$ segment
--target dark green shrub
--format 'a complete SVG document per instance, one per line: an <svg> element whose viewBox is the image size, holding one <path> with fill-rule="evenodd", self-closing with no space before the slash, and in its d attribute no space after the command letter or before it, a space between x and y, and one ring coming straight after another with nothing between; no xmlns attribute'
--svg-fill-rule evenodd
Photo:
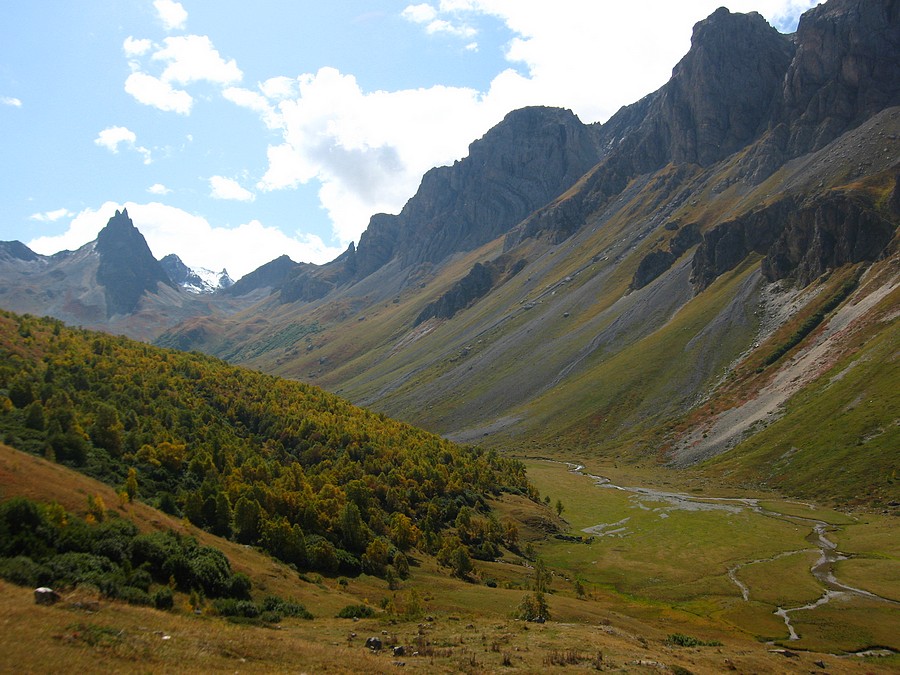
<svg viewBox="0 0 900 675"><path fill-rule="evenodd" d="M670 634L667 638L667 643L673 645L685 647L710 646L720 646L723 644L718 641L704 641L691 636L675 633L677 634Z"/></svg>
<svg viewBox="0 0 900 675"><path fill-rule="evenodd" d="M40 586L49 583L49 576L46 569L38 563L34 562L31 558L24 556L17 556L12 558L0 559L0 577L14 584L25 586Z"/></svg>
<svg viewBox="0 0 900 675"><path fill-rule="evenodd" d="M101 587L101 581L109 588L115 588L121 581L121 574L117 567L107 558L88 553L70 552L54 556L45 563L52 581L55 585L68 586L73 586L79 583L90 583L96 585L103 593L108 594L106 588ZM114 579L115 572L119 572L119 577Z"/></svg>
<svg viewBox="0 0 900 675"><path fill-rule="evenodd" d="M251 601L247 600L238 600L231 598L219 598L214 601L213 605L217 613L223 616L234 617L240 617L252 619L259 617L261 612L260 607Z"/></svg>
<svg viewBox="0 0 900 675"><path fill-rule="evenodd" d="M138 532L137 527L130 521L120 518L111 518L93 528L92 544L90 552L110 559L118 563L131 559L133 542Z"/></svg>
<svg viewBox="0 0 900 675"><path fill-rule="evenodd" d="M152 596L152 601L155 608L161 610L171 610L174 605L174 596L171 589L167 586L163 586L156 590Z"/></svg>
<svg viewBox="0 0 900 675"><path fill-rule="evenodd" d="M193 575L193 585L200 586L208 596L219 597L227 595L232 574L228 560L222 552L217 549L205 546L199 548L194 555L190 557L189 562L190 568Z"/></svg>
<svg viewBox="0 0 900 675"><path fill-rule="evenodd" d="M41 559L55 550L56 531L54 527L48 522L37 504L25 498L17 497L0 504L0 557L11 557L23 555L36 559Z"/></svg>
<svg viewBox="0 0 900 675"><path fill-rule="evenodd" d="M375 612L373 608L366 605L359 604L357 605L348 605L341 609L337 615L337 618L367 618L373 616Z"/></svg>
<svg viewBox="0 0 900 675"><path fill-rule="evenodd" d="M248 600L250 599L250 592L252 587L252 583L249 577L243 573L235 573L231 578L229 582L229 590L228 595L234 598Z"/></svg>
<svg viewBox="0 0 900 675"><path fill-rule="evenodd" d="M314 618L312 614L302 604L287 600L282 599L277 596L265 596L261 604L261 610L279 613L285 616L306 619L310 619Z"/></svg>
<svg viewBox="0 0 900 675"><path fill-rule="evenodd" d="M124 586L118 589L118 598L130 604L135 605L148 606L152 604L152 601L150 595L142 589L130 586Z"/></svg>
<svg viewBox="0 0 900 675"><path fill-rule="evenodd" d="M143 590L144 592L148 592L153 579L147 570L139 569L133 571L128 577L127 585Z"/></svg>

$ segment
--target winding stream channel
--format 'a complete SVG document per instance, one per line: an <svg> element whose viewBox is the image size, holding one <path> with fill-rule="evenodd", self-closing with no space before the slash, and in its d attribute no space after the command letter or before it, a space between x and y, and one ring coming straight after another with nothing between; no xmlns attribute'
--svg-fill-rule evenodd
<svg viewBox="0 0 900 675"><path fill-rule="evenodd" d="M743 567L804 553L818 552L819 556L810 571L825 590L815 602L795 607L778 607L774 613L783 619L791 640L798 640L799 636L792 624L790 615L794 612L814 609L839 597L854 596L887 603L900 607L900 602L840 582L835 576L835 564L850 557L839 552L836 543L826 537L828 523L818 519L780 513L763 508L758 499L744 498L710 498L657 490L644 487L631 487L615 485L608 478L585 473L583 465L565 462L571 471L591 479L597 487L632 493L647 501L669 503L673 508L689 510L719 510L736 513L746 509L767 517L807 524L812 529L805 539L811 544L810 548L784 552L774 557L741 563L728 570L728 577L739 589L745 602L750 600L750 589L738 579L737 574ZM630 519L626 518L616 523L605 524L583 529L585 533L601 537L620 535L626 531L626 523ZM637 501L639 508L649 508Z"/></svg>

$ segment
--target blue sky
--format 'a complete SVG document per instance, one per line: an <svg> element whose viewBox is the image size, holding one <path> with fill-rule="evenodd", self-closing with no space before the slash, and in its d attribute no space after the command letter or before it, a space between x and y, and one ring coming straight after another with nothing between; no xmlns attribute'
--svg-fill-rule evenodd
<svg viewBox="0 0 900 675"><path fill-rule="evenodd" d="M45 255L89 243L117 208L126 207L158 258L174 251L189 265L229 271L235 279L285 252L297 261L327 262L357 240L374 212L396 213L414 193L425 170L465 157L468 145L515 108L538 104L570 107L585 122L600 121L662 85L689 46L692 26L723 4L723 0L633 0L627 3L602 0L440 0L425 2L172 0L44 0L0 5L0 195L0 240L18 239ZM816 4L813 0L736 0L725 4L733 11L758 11L781 31L792 31L801 12Z"/></svg>

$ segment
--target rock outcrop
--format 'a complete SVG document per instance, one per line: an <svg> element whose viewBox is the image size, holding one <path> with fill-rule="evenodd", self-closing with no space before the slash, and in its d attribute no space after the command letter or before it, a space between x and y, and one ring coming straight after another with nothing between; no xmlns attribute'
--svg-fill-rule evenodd
<svg viewBox="0 0 900 675"><path fill-rule="evenodd" d="M516 259L507 255L503 255L493 260L475 264L466 276L461 279L439 298L425 307L414 322L416 326L431 318L450 319L459 311L467 307L522 270L528 263L523 259Z"/></svg>
<svg viewBox="0 0 900 675"><path fill-rule="evenodd" d="M705 168L754 142L766 129L779 97L780 87L795 50L791 40L774 29L758 14L733 14L723 7L695 25L690 52L675 66L671 80L660 89L636 103L621 110L597 131L601 150L600 162L587 178L584 189L537 212L508 236L507 249L529 237L544 235L556 241L569 236L612 197L619 194L633 178L656 171L669 164L695 164Z"/></svg>
<svg viewBox="0 0 900 675"><path fill-rule="evenodd" d="M892 219L859 194L826 193L802 200L796 197L788 197L766 207L754 210L738 218L724 222L705 233L693 259L692 281L696 290L701 291L721 274L734 268L751 253L763 254L762 272L769 281L791 278L803 287L828 270L845 264L877 260L894 237L899 219Z"/></svg>
<svg viewBox="0 0 900 675"><path fill-rule="evenodd" d="M97 281L104 287L108 317L118 314L127 314L133 311L145 292L155 292L159 283L175 287L161 265L153 256L143 236L134 225L125 208L112 217L98 235L95 249L99 256L99 263L97 271Z"/></svg>

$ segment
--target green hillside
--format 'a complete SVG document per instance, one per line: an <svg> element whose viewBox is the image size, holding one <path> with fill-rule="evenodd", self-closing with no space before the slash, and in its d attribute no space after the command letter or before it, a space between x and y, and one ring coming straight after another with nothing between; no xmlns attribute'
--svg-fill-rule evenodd
<svg viewBox="0 0 900 675"><path fill-rule="evenodd" d="M260 547L299 568L353 574L363 571L380 576L405 576L409 565L405 553L414 548L433 553L464 574L465 558L496 558L503 546L516 548L515 529L506 527L488 508L486 499L506 491L537 498L521 464L492 451L457 446L434 435L356 407L316 388L235 367L207 356L165 350L118 337L67 328L57 320L0 314L0 429L8 445L64 463L117 488L123 501L139 499L218 535Z"/></svg>

